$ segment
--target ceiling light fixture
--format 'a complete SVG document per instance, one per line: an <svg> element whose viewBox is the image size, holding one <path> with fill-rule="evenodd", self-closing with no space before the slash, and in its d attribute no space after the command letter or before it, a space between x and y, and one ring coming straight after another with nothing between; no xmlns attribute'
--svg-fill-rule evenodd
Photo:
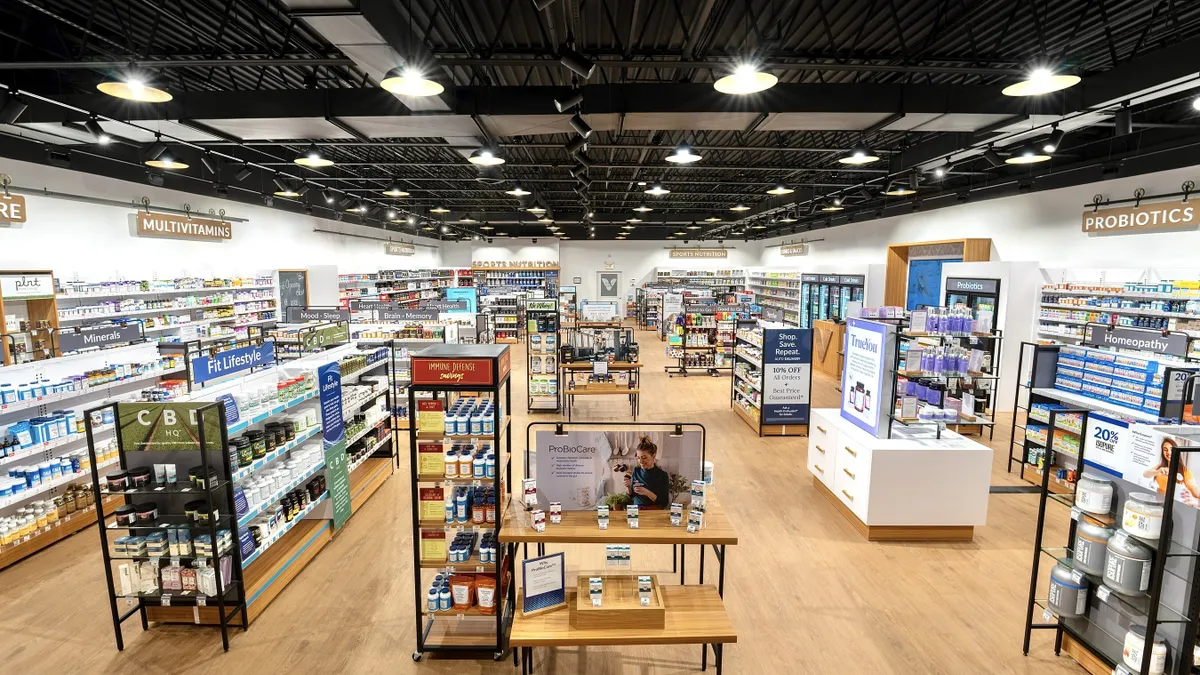
<svg viewBox="0 0 1200 675"><path fill-rule="evenodd" d="M409 193L402 189L398 181L393 180L390 185L382 194L391 197L404 197L409 196Z"/></svg>
<svg viewBox="0 0 1200 675"><path fill-rule="evenodd" d="M1200 96L1196 97L1198 98L1193 99L1192 103L1192 107L1196 110L1200 111Z"/></svg>
<svg viewBox="0 0 1200 675"><path fill-rule="evenodd" d="M96 118L93 117L85 121L83 125L92 136L97 143L103 145L108 143L112 140L110 135L101 127Z"/></svg>
<svg viewBox="0 0 1200 675"><path fill-rule="evenodd" d="M1002 93L1007 96L1031 96L1042 95L1071 87L1079 83L1082 79L1076 75L1062 74L1057 75L1047 68L1037 68L1032 71L1026 79L1008 86L1003 89Z"/></svg>
<svg viewBox="0 0 1200 675"><path fill-rule="evenodd" d="M587 141L586 137L580 136L576 136L563 147L569 155L573 155L579 152L583 152L587 150Z"/></svg>
<svg viewBox="0 0 1200 675"><path fill-rule="evenodd" d="M480 230L485 231L493 231L495 228L492 226L486 224L479 227Z"/></svg>
<svg viewBox="0 0 1200 675"><path fill-rule="evenodd" d="M172 100L172 95L166 91L149 85L142 75L129 74L124 80L106 80L97 85L98 90L108 95L127 100L150 103L160 103Z"/></svg>
<svg viewBox="0 0 1200 675"><path fill-rule="evenodd" d="M643 191L645 194L649 194L655 196L661 196L670 193L670 190L665 188L660 184L656 183L656 184L649 188Z"/></svg>
<svg viewBox="0 0 1200 675"><path fill-rule="evenodd" d="M631 217L626 220L627 223L638 223L643 222L642 219L635 217Z"/></svg>
<svg viewBox="0 0 1200 675"><path fill-rule="evenodd" d="M234 177L235 181L240 182L244 180L252 175L252 171L248 164L242 164L241 168L235 173Z"/></svg>
<svg viewBox="0 0 1200 675"><path fill-rule="evenodd" d="M517 182L512 189L504 191L506 194L519 197L523 196L527 196L533 193L529 192L531 191L524 190L519 182Z"/></svg>
<svg viewBox="0 0 1200 675"><path fill-rule="evenodd" d="M297 189L289 182L275 177L274 182L279 189L273 193L276 196L294 198L301 196Z"/></svg>
<svg viewBox="0 0 1200 675"><path fill-rule="evenodd" d="M526 209L529 213L536 215L540 215L545 213L546 209L536 204Z"/></svg>
<svg viewBox="0 0 1200 675"><path fill-rule="evenodd" d="M450 229L448 225L443 224L441 227L441 232L442 234L446 234L450 232Z"/></svg>
<svg viewBox="0 0 1200 675"><path fill-rule="evenodd" d="M839 163L851 165L863 165L879 161L880 157L876 153L865 147L860 146L852 148L848 154L838 159Z"/></svg>
<svg viewBox="0 0 1200 675"><path fill-rule="evenodd" d="M479 148L472 153L468 159L470 163L481 166L494 166L504 164L505 160L488 148Z"/></svg>
<svg viewBox="0 0 1200 675"><path fill-rule="evenodd" d="M983 156L988 163L993 167L999 167L1005 164L1004 160L993 148L989 147L983 154Z"/></svg>
<svg viewBox="0 0 1200 675"><path fill-rule="evenodd" d="M217 169L219 165L217 159L206 152L200 156L201 163L204 169L209 173L215 175L217 174Z"/></svg>
<svg viewBox="0 0 1200 675"><path fill-rule="evenodd" d="M712 223L722 222L720 221L722 220L719 216L713 215L705 219L705 222Z"/></svg>
<svg viewBox="0 0 1200 675"><path fill-rule="evenodd" d="M1047 153L1051 153L1056 152L1061 143L1065 137L1065 131L1059 128L1055 125L1050 135L1042 145L1042 150Z"/></svg>
<svg viewBox="0 0 1200 675"><path fill-rule="evenodd" d="M322 191L321 195L326 203L333 203L334 199L334 195L327 189Z"/></svg>
<svg viewBox="0 0 1200 675"><path fill-rule="evenodd" d="M562 113L581 103L583 99L583 95L581 91L576 89L572 91L572 93L563 99L555 99L554 104L558 112Z"/></svg>
<svg viewBox="0 0 1200 675"><path fill-rule="evenodd" d="M479 222L468 215L465 215L459 219L459 223L469 224L473 224Z"/></svg>
<svg viewBox="0 0 1200 675"><path fill-rule="evenodd" d="M744 64L737 67L733 73L717 80L713 86L719 92L732 95L746 95L763 91L772 87L778 82L778 78L772 74L759 71L754 65Z"/></svg>
<svg viewBox="0 0 1200 675"><path fill-rule="evenodd" d="M1031 146L1023 146L1015 151L1014 153L1004 160L1006 164L1018 165L1038 163L1050 160L1051 156L1048 154L1040 152Z"/></svg>
<svg viewBox="0 0 1200 675"><path fill-rule="evenodd" d="M794 192L794 190L788 187L784 183L780 183L767 191L768 194L777 195L785 195L790 194Z"/></svg>
<svg viewBox="0 0 1200 675"><path fill-rule="evenodd" d="M696 162L701 160L702 156L693 151L691 146L685 143L681 143L675 148L671 154L666 157L666 161L678 164L687 164Z"/></svg>
<svg viewBox="0 0 1200 675"><path fill-rule="evenodd" d="M644 213L652 211L654 209L651 207L649 207L644 204L639 204L637 207L633 208L634 211Z"/></svg>
<svg viewBox="0 0 1200 675"><path fill-rule="evenodd" d="M550 224L554 222L552 218L548 215L544 215L538 218L537 222L545 224ZM557 229L552 227L549 229Z"/></svg>
<svg viewBox="0 0 1200 675"><path fill-rule="evenodd" d="M425 78L420 71L405 67L398 67L390 69L381 82L380 86L391 93L406 96L426 97L441 94L444 90L444 86L435 81Z"/></svg>
<svg viewBox="0 0 1200 675"><path fill-rule="evenodd" d="M760 230L764 230L768 226L760 221L751 225L751 229Z"/></svg>
<svg viewBox="0 0 1200 675"><path fill-rule="evenodd" d="M397 219L397 215L395 211L393 210L389 210L386 215L388 220L393 221Z"/></svg>
<svg viewBox="0 0 1200 675"><path fill-rule="evenodd" d="M743 212L751 209L750 207L743 204L738 204L730 208L730 210L736 212Z"/></svg>
<svg viewBox="0 0 1200 675"><path fill-rule="evenodd" d="M575 159L581 165L587 168L591 167L593 163L592 159L583 152L579 152L574 155Z"/></svg>
<svg viewBox="0 0 1200 675"><path fill-rule="evenodd" d="M564 46L559 57L560 64L569 69L584 79L589 79L595 68L595 63L581 54L575 51L568 46Z"/></svg>
<svg viewBox="0 0 1200 675"><path fill-rule="evenodd" d="M780 220L781 223L792 223L797 222L797 220L795 212L789 209Z"/></svg>
<svg viewBox="0 0 1200 675"><path fill-rule="evenodd" d="M427 224L421 228L424 231L432 231L436 229L432 224Z"/></svg>
<svg viewBox="0 0 1200 675"><path fill-rule="evenodd" d="M694 222L692 223L685 228L688 230L698 230L702 227L698 225Z"/></svg>
<svg viewBox="0 0 1200 675"><path fill-rule="evenodd" d="M894 181L889 183L884 193L885 195L892 196L905 196L915 194L916 190L905 183L900 181Z"/></svg>
<svg viewBox="0 0 1200 675"><path fill-rule="evenodd" d="M434 207L430 209L430 212L440 214L449 213L450 209L440 205Z"/></svg>
<svg viewBox="0 0 1200 675"><path fill-rule="evenodd" d="M334 164L333 160L324 157L318 148L315 144L310 144L310 146L293 160L296 164L310 168L328 167Z"/></svg>
<svg viewBox="0 0 1200 675"><path fill-rule="evenodd" d="M180 170L189 168L188 164L179 160L171 151L168 147L154 159L148 159L145 164L152 167L170 170Z"/></svg>
<svg viewBox="0 0 1200 675"><path fill-rule="evenodd" d="M14 124L19 117L27 110L28 105L14 94L8 94L5 98L5 103L0 109L0 124Z"/></svg>

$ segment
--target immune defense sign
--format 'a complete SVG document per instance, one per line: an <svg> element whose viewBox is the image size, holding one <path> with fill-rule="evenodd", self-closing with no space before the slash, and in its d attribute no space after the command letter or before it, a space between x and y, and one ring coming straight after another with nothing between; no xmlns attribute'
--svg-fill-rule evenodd
<svg viewBox="0 0 1200 675"><path fill-rule="evenodd" d="M411 379L413 385L472 385L493 386L492 359L485 358L465 359L423 358L416 357L412 358Z"/></svg>
<svg viewBox="0 0 1200 675"><path fill-rule="evenodd" d="M1182 229L1194 229L1200 225L1200 211L1195 204L1180 201L1144 204L1137 207L1127 207L1085 212L1082 217L1082 229L1083 233L1112 234L1134 234L1150 231Z"/></svg>

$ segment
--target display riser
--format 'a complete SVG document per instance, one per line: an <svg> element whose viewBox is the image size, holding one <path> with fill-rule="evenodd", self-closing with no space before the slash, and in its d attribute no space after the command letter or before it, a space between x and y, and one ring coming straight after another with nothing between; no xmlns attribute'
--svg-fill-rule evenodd
<svg viewBox="0 0 1200 675"><path fill-rule="evenodd" d="M1082 643L1076 640L1068 633L1064 632L1062 643L1062 651L1073 659L1090 675L1112 675L1114 669L1105 663L1103 659L1091 651Z"/></svg>
<svg viewBox="0 0 1200 675"><path fill-rule="evenodd" d="M0 569L3 569L32 555L92 525L96 522L96 509L93 508L85 512L72 514L69 520L56 527L31 537L28 541L0 553ZM110 497L103 502L103 510L107 513L123 503L123 499L119 497Z"/></svg>
<svg viewBox="0 0 1200 675"><path fill-rule="evenodd" d="M813 476L812 482L817 491L824 495L861 535L869 541L972 541L974 526L869 526L860 519L826 486L817 477Z"/></svg>

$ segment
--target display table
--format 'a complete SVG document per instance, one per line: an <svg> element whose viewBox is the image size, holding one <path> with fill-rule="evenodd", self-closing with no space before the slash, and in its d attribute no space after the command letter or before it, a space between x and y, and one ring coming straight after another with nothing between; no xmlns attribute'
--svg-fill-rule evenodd
<svg viewBox="0 0 1200 675"><path fill-rule="evenodd" d="M569 388L572 376L585 378L594 371L592 362L560 363L559 390L564 399L564 406L568 414L568 421L571 421L575 396L616 395L628 396L632 417L636 421L640 403L640 371L643 363L613 362L608 364L608 372L628 372L634 383L633 388L615 383L599 383L587 384L577 381L573 389Z"/></svg>
<svg viewBox="0 0 1200 675"><path fill-rule="evenodd" d="M709 496L704 528L690 535L684 526L671 526L668 510L641 510L638 529L631 528L615 513L607 530L598 529L595 511L563 511L561 524L547 524L543 532L535 530L524 507L514 500L504 512L498 537L502 543L537 544L540 553L547 543L576 544L666 544L680 547L680 584L686 583L686 545L700 545L699 585L660 586L665 613L665 625L661 628L622 624L604 628L576 628L570 619L575 606L575 589L567 584L567 606L557 610L525 616L519 606L515 609L508 645L523 651L522 672L533 672L533 647L609 645L702 644L702 669L707 668L708 646L712 646L717 674L722 670L723 644L736 642L737 636L722 600L724 586L726 545L737 545L737 536L717 500ZM710 546L719 563L718 585L704 585L705 546ZM518 605L522 594L517 592Z"/></svg>
<svg viewBox="0 0 1200 675"><path fill-rule="evenodd" d="M945 429L938 440L935 427L894 425L892 439L878 439L841 418L838 409L818 409L813 411L807 463L815 485L869 541L900 540L972 540L974 526L986 524L993 450Z"/></svg>
<svg viewBox="0 0 1200 675"><path fill-rule="evenodd" d="M845 328L844 324L828 320L814 320L813 325L813 350L812 361L814 369L835 378L840 378L842 367L842 346L845 340Z"/></svg>

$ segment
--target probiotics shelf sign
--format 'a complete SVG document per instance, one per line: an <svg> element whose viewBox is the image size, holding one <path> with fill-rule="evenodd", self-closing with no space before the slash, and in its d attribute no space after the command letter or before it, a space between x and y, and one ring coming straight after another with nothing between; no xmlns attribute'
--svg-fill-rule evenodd
<svg viewBox="0 0 1200 675"><path fill-rule="evenodd" d="M321 366L316 373L319 389L319 405L322 421L322 433L327 483L333 514L333 524L335 529L340 528L352 514L352 510L342 405L340 365L337 361Z"/></svg>
<svg viewBox="0 0 1200 675"><path fill-rule="evenodd" d="M813 334L811 329L788 329L764 329L763 346L763 379L762 420L765 425L804 424L809 423Z"/></svg>
<svg viewBox="0 0 1200 675"><path fill-rule="evenodd" d="M892 399L890 366L895 337L894 326L861 319L852 318L847 320L844 349L845 361L842 378L842 392L841 417L878 438L888 427L888 416L894 403Z"/></svg>
<svg viewBox="0 0 1200 675"><path fill-rule="evenodd" d="M261 345L244 347L219 352L213 356L203 356L192 359L191 364L193 383L199 384L219 378L273 363L275 359L274 342L265 342Z"/></svg>

